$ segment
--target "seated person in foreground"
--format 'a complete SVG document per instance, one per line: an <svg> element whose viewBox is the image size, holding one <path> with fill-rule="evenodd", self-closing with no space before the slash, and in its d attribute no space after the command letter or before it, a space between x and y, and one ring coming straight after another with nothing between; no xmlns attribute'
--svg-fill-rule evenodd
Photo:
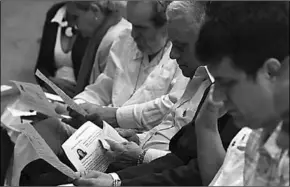
<svg viewBox="0 0 290 187"><path fill-rule="evenodd" d="M203 65L207 65L216 82L215 87L216 98L214 103L218 106L224 105L234 119L235 123L241 127L245 127L240 131L245 131L244 135L237 139L231 151L226 154L222 145L215 123L203 124L196 129L198 142L198 163L204 185L208 185L214 177L213 185L233 185L229 181L238 180L242 182L237 185L254 186L289 186L289 120L289 112L284 118L282 114L289 111L289 107L274 97L282 84L287 88L287 82L278 76L285 63L289 63L289 2L250 2L211 2L207 20L202 27L196 46L197 57ZM237 168L237 162L240 158L245 160ZM287 101L287 91L280 96ZM216 175L221 163L224 163L220 172ZM223 171L228 172L226 177ZM236 154L241 151L244 154ZM247 126L249 130L245 132ZM209 47L213 50L208 51Z"/></svg>

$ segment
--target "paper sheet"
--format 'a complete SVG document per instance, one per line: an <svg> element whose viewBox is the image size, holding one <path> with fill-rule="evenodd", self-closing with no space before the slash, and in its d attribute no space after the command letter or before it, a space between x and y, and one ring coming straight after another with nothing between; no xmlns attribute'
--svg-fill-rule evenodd
<svg viewBox="0 0 290 187"><path fill-rule="evenodd" d="M37 70L35 74L38 77L51 87L63 100L68 106L79 113L84 116L87 115L87 112L73 101L70 97L66 94L57 86L44 75L38 70Z"/></svg>
<svg viewBox="0 0 290 187"><path fill-rule="evenodd" d="M53 101L55 101L63 103L64 102L62 98L60 96L48 93L45 92L46 97L50 100Z"/></svg>
<svg viewBox="0 0 290 187"><path fill-rule="evenodd" d="M41 158L63 173L64 174L72 179L75 179L79 177L73 170L59 160L58 158L46 143L45 141L34 128L31 124L27 123L21 126L22 130L22 133L26 135L29 140L39 156Z"/></svg>
<svg viewBox="0 0 290 187"><path fill-rule="evenodd" d="M55 108L53 104L49 102L40 86L31 83L27 83L16 81L12 81L20 91L20 100L23 104L27 106L28 109L34 110L49 116L52 117L62 118L61 117L61 116L55 112Z"/></svg>
<svg viewBox="0 0 290 187"><path fill-rule="evenodd" d="M105 150L110 148L108 144L104 139L110 139L117 142L123 142L128 140L121 137L116 130L109 125L104 123L104 128L102 129L97 126L91 122L87 122L81 126L62 146L66 154L71 162L75 167L79 171L91 170L95 170L105 172L107 168L110 163L109 159L105 155Z"/></svg>

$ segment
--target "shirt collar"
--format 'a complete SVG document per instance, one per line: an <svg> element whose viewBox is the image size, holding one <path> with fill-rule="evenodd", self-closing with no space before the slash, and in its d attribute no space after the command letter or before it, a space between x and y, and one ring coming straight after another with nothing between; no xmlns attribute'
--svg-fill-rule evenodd
<svg viewBox="0 0 290 187"><path fill-rule="evenodd" d="M59 24L60 26L65 27L66 27L68 23L66 22L68 21L63 21L64 18L66 13L66 6L64 6L60 8L57 12L53 19L51 21L53 24L54 22Z"/></svg>
<svg viewBox="0 0 290 187"><path fill-rule="evenodd" d="M280 122L274 130L272 134L270 136L264 143L264 145L262 141L261 143L262 143L261 149L262 147L272 158L276 158L278 154L279 155L280 155L282 151L283 150L279 147L278 146L276 142L278 136L281 131L282 125L284 123Z"/></svg>
<svg viewBox="0 0 290 187"><path fill-rule="evenodd" d="M135 54L136 54L134 58L134 60L136 60L142 58L146 55L147 57L149 56L145 53L141 52L138 48L136 43L135 42L134 40L135 46L135 50L136 50ZM161 50L160 51L156 56L155 58L161 55L159 54L162 53L163 53L163 57L166 52L171 46L172 45L171 42L168 42L166 46ZM162 60L162 57L161 58Z"/></svg>

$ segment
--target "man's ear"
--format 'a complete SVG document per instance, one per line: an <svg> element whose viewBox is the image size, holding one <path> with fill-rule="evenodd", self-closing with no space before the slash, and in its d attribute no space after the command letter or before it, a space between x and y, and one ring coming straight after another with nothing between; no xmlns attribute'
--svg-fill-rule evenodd
<svg viewBox="0 0 290 187"><path fill-rule="evenodd" d="M281 65L280 61L274 58L269 58L271 59L266 60L263 66L263 71L268 78L271 79L277 76L278 72L280 71Z"/></svg>

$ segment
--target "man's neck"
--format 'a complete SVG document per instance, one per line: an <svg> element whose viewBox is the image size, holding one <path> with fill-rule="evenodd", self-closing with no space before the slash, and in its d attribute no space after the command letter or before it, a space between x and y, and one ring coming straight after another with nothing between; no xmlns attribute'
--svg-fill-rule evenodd
<svg viewBox="0 0 290 187"><path fill-rule="evenodd" d="M148 55L149 62L151 62L163 49L164 51L167 43L165 43L163 47L156 52L156 53ZM161 58L162 58L163 54L162 54ZM160 60L161 60L162 59L160 59Z"/></svg>
<svg viewBox="0 0 290 187"><path fill-rule="evenodd" d="M160 51L158 51L158 52L154 54L148 55L149 62L151 62L157 55Z"/></svg>

